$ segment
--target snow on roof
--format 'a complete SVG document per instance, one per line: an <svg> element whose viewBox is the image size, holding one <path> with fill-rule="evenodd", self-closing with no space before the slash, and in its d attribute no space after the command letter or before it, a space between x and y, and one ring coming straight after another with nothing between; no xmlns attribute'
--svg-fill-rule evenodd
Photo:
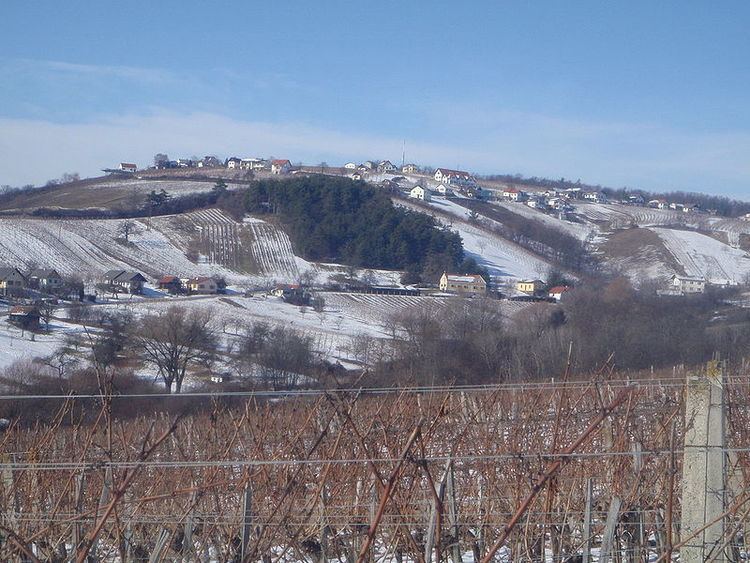
<svg viewBox="0 0 750 563"><path fill-rule="evenodd" d="M29 277L38 278L42 278L59 277L59 273L53 269L35 269L30 272Z"/></svg>
<svg viewBox="0 0 750 563"><path fill-rule="evenodd" d="M462 283L471 283L476 282L480 280L484 281L480 275L464 275L446 274L448 281Z"/></svg>
<svg viewBox="0 0 750 563"><path fill-rule="evenodd" d="M440 171L443 175L454 176L460 176L471 177L470 173L463 171L456 170L445 168L438 168L435 172Z"/></svg>

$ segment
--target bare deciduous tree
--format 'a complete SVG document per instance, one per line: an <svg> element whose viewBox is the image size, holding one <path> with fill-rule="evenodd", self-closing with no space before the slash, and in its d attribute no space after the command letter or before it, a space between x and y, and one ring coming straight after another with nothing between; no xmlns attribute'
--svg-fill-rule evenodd
<svg viewBox="0 0 750 563"><path fill-rule="evenodd" d="M212 327L210 314L205 311L189 311L182 307L171 307L163 314L146 316L134 327L132 341L134 349L145 362L154 366L166 387L167 392L171 393L173 384L176 392L180 392L188 368L197 365L209 365L217 349L217 337Z"/></svg>
<svg viewBox="0 0 750 563"><path fill-rule="evenodd" d="M127 243L129 242L129 237L133 234L138 232L137 226L138 226L136 222L131 220L125 220L118 226L117 231L118 235Z"/></svg>
<svg viewBox="0 0 750 563"><path fill-rule="evenodd" d="M45 323L45 327L48 331L49 329L50 322L55 312L58 307L56 303L50 299L46 299L38 305L38 308L40 317Z"/></svg>

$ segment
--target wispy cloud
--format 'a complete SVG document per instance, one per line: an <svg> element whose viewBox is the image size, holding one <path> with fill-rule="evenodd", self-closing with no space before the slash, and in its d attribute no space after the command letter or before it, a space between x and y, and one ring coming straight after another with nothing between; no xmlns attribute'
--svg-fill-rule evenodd
<svg viewBox="0 0 750 563"><path fill-rule="evenodd" d="M587 123L537 116L520 115L503 118L502 127L469 128L469 134L459 136L449 134L424 137L415 134L407 140L407 159L426 164L463 167L479 172L516 172L555 177L564 176L607 185L667 189L702 190L745 198L750 180L750 133L690 135L650 125ZM402 139L386 135L378 136L296 122L279 123L242 120L207 112L181 114L155 109L150 114L102 118L87 122L62 124L46 120L0 119L0 184L40 183L67 171L91 175L124 159L146 166L157 152L167 152L174 157L209 154L246 156L250 155L286 157L293 161L341 163L345 161L379 157L400 160Z"/></svg>
<svg viewBox="0 0 750 563"><path fill-rule="evenodd" d="M59 61L34 61L26 60L25 63L33 65L41 65L42 69L75 75L83 75L107 77L115 77L132 80L155 82L167 82L174 81L178 78L172 73L162 69L125 66L94 65L63 62Z"/></svg>
<svg viewBox="0 0 750 563"><path fill-rule="evenodd" d="M83 64L52 60L38 60L22 59L3 59L0 64L6 71L23 72L28 74L45 75L49 77L53 75L59 78L79 79L83 77L94 78L116 78L141 82L164 83L178 81L178 76L171 72L163 69L128 66Z"/></svg>

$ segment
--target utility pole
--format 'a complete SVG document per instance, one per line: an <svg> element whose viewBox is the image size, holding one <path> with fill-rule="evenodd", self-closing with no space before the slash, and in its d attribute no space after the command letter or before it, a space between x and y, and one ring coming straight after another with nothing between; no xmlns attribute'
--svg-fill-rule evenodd
<svg viewBox="0 0 750 563"><path fill-rule="evenodd" d="M722 563L729 560L721 550L724 542L724 523L721 517L725 510L725 472L726 466L724 450L724 389L725 369L723 364L715 359L707 364L705 373L687 375L685 406L685 429L683 462L681 536L687 543L680 548L680 560L684 563L698 563L709 560Z"/></svg>

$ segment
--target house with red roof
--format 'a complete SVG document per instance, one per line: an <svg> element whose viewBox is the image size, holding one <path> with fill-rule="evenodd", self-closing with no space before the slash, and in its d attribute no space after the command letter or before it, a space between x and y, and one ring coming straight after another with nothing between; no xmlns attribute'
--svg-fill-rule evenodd
<svg viewBox="0 0 750 563"><path fill-rule="evenodd" d="M179 277L172 275L163 275L158 281L158 285L159 289L165 290L172 294L181 293L184 289L182 282Z"/></svg>
<svg viewBox="0 0 750 563"><path fill-rule="evenodd" d="M548 290L548 297L554 299L559 302L562 298L565 293L572 289L568 286L554 286Z"/></svg>
<svg viewBox="0 0 750 563"><path fill-rule="evenodd" d="M290 172L292 168L291 162L286 159L277 159L271 161L271 170L272 174L286 174Z"/></svg>

